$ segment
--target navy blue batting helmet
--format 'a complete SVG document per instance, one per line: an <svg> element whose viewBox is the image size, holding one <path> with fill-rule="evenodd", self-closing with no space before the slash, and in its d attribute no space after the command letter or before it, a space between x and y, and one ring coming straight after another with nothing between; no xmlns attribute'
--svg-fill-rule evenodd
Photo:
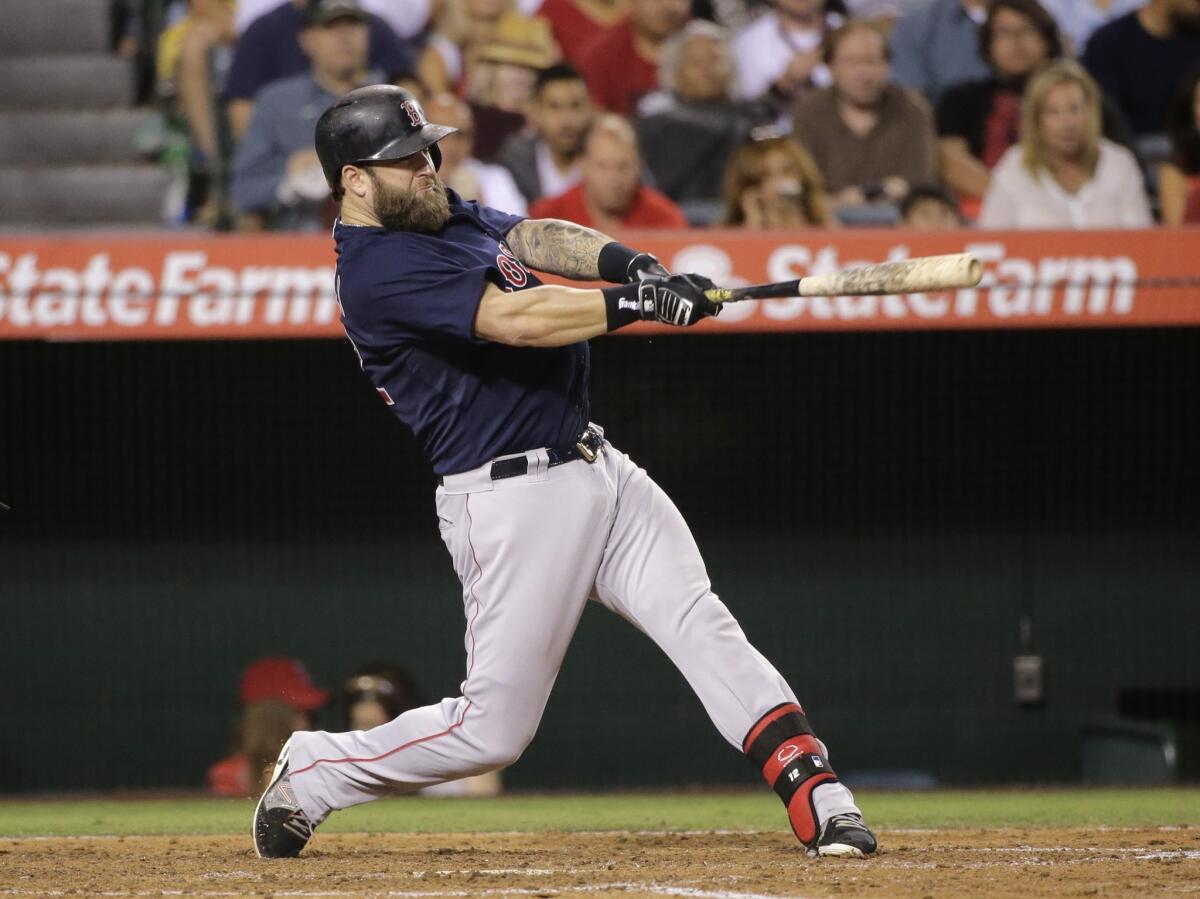
<svg viewBox="0 0 1200 899"><path fill-rule="evenodd" d="M341 195L341 171L345 165L360 165L403 158L428 148L435 169L441 166L441 154L436 142L458 129L443 125L429 123L419 102L411 92L397 86L382 84L356 89L343 96L319 118L315 131L316 150L326 178L336 197Z"/></svg>

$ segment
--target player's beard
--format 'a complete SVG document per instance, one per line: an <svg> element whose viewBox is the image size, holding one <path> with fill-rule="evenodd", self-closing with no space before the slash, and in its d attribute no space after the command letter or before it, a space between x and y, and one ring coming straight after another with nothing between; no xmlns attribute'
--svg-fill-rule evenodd
<svg viewBox="0 0 1200 899"><path fill-rule="evenodd" d="M373 182L375 216L384 228L393 231L410 231L424 233L435 233L444 226L450 215L448 201L444 184L436 174L432 176L430 188L413 190L391 187L383 183L374 173L366 169Z"/></svg>

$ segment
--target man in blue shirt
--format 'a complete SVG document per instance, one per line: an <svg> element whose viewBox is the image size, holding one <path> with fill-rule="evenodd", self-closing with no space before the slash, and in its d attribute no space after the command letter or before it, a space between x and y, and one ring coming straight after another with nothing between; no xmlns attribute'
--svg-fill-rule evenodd
<svg viewBox="0 0 1200 899"><path fill-rule="evenodd" d="M1091 36L1081 60L1105 93L1115 99L1137 136L1166 133L1168 110L1177 90L1191 70L1200 64L1200 4L1193 0L1149 0L1146 5L1101 27Z"/></svg>
<svg viewBox="0 0 1200 899"><path fill-rule="evenodd" d="M987 14L987 0L934 0L927 6L911 10L897 21L891 34L892 74L895 81L907 87L921 91L935 108L946 89L958 83L988 78L991 73L979 50L978 34Z"/></svg>
<svg viewBox="0 0 1200 899"><path fill-rule="evenodd" d="M230 198L241 230L256 230L264 226L284 230L309 230L318 225L330 195L320 163L311 141L317 119L343 95L362 85L383 81L382 72L367 70L369 32L365 14L353 6L326 4L306 19L299 39L312 66L309 72L270 83L258 94L249 128L235 150Z"/></svg>
<svg viewBox="0 0 1200 899"><path fill-rule="evenodd" d="M341 15L352 14L362 17L367 23L369 34L369 68L380 70L388 81L397 82L413 76L415 65L409 48L382 19L362 10L358 0L286 0L280 6L256 19L238 39L222 96L225 103L234 137L240 139L248 127L258 92L273 81L305 73L309 68L309 60L301 46L300 32L315 22L323 25L335 21Z"/></svg>
<svg viewBox="0 0 1200 899"><path fill-rule="evenodd" d="M415 98L397 87L373 86L351 92L325 114L317 124L317 151L343 216L333 231L338 255L336 288L347 334L379 396L413 432L440 476L436 502L441 534L463 586L468 659L460 696L409 711L369 732L297 732L286 744L255 813L253 836L260 857L295 857L329 813L391 793L406 791L511 765L532 738L585 603L592 597L648 634L681 670L725 739L746 754L784 801L792 829L810 854L863 857L877 845L786 681L748 641L729 611L713 592L695 541L677 509L650 478L588 421L589 339L643 319L685 328L719 311L704 293L712 284L699 276L670 275L653 259L590 229L557 220L530 220L464 201L440 182L438 141L453 129L429 123ZM578 280L615 282L613 288L589 289L543 285L531 268Z"/></svg>

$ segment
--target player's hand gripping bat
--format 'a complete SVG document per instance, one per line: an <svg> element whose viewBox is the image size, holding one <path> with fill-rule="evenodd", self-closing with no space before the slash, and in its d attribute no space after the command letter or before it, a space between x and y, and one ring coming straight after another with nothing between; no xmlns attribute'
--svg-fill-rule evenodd
<svg viewBox="0 0 1200 899"><path fill-rule="evenodd" d="M738 288L712 288L705 291L705 297L716 304L743 300L803 296L856 296L933 292L977 286L982 278L982 264L970 254L951 254L939 256L919 257L906 260L852 268L832 273L805 277L797 280L755 285Z"/></svg>

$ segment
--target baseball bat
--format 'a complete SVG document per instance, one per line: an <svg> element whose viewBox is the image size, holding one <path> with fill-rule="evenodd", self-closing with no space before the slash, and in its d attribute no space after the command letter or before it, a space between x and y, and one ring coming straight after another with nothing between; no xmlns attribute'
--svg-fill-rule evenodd
<svg viewBox="0 0 1200 899"><path fill-rule="evenodd" d="M804 296L854 296L915 293L973 287L982 279L982 264L970 254L951 254L940 256L918 257L906 260L851 268L832 273L805 277L797 280L755 285L738 288L713 288L705 291L706 298L717 304L744 300Z"/></svg>

